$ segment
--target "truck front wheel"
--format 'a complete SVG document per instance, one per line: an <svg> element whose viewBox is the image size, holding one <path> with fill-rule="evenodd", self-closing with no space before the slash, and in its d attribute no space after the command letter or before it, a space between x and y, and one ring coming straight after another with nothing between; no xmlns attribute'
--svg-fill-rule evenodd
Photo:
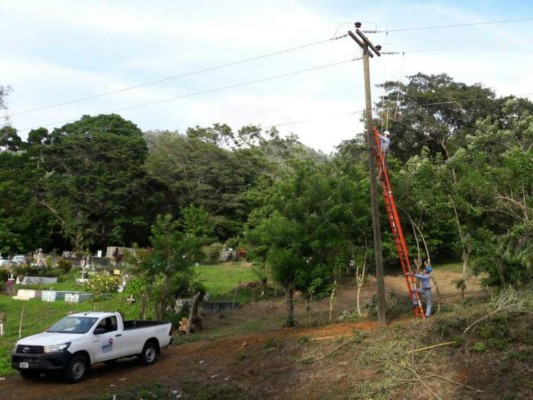
<svg viewBox="0 0 533 400"><path fill-rule="evenodd" d="M82 381L85 377L89 369L89 365L86 357L82 354L78 354L73 356L65 372L65 376L67 381L73 383L77 383Z"/></svg>
<svg viewBox="0 0 533 400"><path fill-rule="evenodd" d="M140 355L138 356L141 363L141 364L146 366L150 365L154 363L157 357L158 351L158 346L156 342L154 341L148 341L144 346L142 351Z"/></svg>

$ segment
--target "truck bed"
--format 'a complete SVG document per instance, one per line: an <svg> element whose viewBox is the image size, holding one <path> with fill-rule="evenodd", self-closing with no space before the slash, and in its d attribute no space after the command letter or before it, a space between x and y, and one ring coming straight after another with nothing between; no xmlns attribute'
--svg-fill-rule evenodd
<svg viewBox="0 0 533 400"><path fill-rule="evenodd" d="M163 325L168 323L169 322L159 321L158 321L136 320L128 320L123 322L124 326L124 330L129 330L159 325Z"/></svg>

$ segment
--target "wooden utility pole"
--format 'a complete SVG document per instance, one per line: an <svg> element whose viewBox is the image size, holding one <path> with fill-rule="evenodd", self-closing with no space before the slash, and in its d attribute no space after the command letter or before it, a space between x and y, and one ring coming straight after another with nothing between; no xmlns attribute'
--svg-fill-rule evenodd
<svg viewBox="0 0 533 400"><path fill-rule="evenodd" d="M372 112L371 93L369 59L375 55L380 56L380 46L374 46L370 41L359 29L361 24L355 22L356 34L350 31L348 33L351 38L363 49L363 57L365 88L366 115L367 139L369 150L369 160L371 200L374 245L376 272L377 290L378 323L382 324L386 324L384 273L382 251L382 244L380 227L379 208L377 198L377 188L376 165L374 152L376 147L374 140Z"/></svg>

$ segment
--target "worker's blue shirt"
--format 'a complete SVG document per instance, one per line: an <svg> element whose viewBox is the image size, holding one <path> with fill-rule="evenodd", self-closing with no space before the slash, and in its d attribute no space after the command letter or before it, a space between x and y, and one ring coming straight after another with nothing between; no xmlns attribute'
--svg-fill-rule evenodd
<svg viewBox="0 0 533 400"><path fill-rule="evenodd" d="M421 280L423 290L424 289L431 289L430 281L431 275L429 274L415 274L414 276L419 279Z"/></svg>

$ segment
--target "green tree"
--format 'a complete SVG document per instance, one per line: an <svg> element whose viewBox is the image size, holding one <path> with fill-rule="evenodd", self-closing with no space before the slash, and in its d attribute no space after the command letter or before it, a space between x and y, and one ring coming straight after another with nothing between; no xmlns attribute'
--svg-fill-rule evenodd
<svg viewBox="0 0 533 400"><path fill-rule="evenodd" d="M486 221L484 235L487 245L478 245L477 252L481 257L476 265L480 269L489 272L488 285L504 287L509 284L517 286L529 285L533 277L533 205L533 108L531 103L511 98L507 100L502 109L505 118L497 117L485 119L479 123L477 135L471 138L470 153L485 158L486 162L481 170L490 196L484 209L484 214Z"/></svg>
<svg viewBox="0 0 533 400"><path fill-rule="evenodd" d="M62 235L69 240L74 249L93 247L101 248L111 242L125 245L131 243L128 234L141 231L147 234L149 226L144 218L143 204L145 203L147 188L144 170L144 162L147 152L147 148L140 130L132 123L123 119L117 115L100 115L95 117L84 116L78 121L56 129L49 136L50 144L33 145L34 151L39 151L39 158L34 161L41 172L42 177L38 191L40 204L52 214L60 226Z"/></svg>
<svg viewBox="0 0 533 400"><path fill-rule="evenodd" d="M167 208L163 211L178 215L178 210L191 204L201 207L207 211L215 226L215 234L221 243L242 233L244 224L252 206L246 192L256 186L258 182L264 182L259 178L274 170L268 164L266 156L261 148L245 146L238 149L232 141L231 149L220 147L234 135L225 132L230 128L216 124L214 128L201 128L189 129L187 137L175 132L148 132L147 136L150 152L146 165L150 175L161 187L166 199Z"/></svg>
<svg viewBox="0 0 533 400"><path fill-rule="evenodd" d="M317 163L308 160L294 165L283 174L275 183L263 192L263 206L251 213L245 239L251 248L250 256L269 265L273 280L285 289L287 300L287 324L294 324L292 301L295 291L300 291L308 301L309 308L312 300L318 300L332 293L337 271L349 262L353 248L358 242L362 225L368 228L368 207L363 205L368 192L362 191L358 181L354 182L354 175L345 174L341 167L349 165L339 161L335 163Z"/></svg>
<svg viewBox="0 0 533 400"><path fill-rule="evenodd" d="M18 253L26 253L39 248L50 249L53 239L54 224L47 212L41 208L36 199L39 176L38 172L33 166L31 153L24 151L0 151L0 250L4 255Z"/></svg>
<svg viewBox="0 0 533 400"><path fill-rule="evenodd" d="M478 119L494 113L498 108L498 102L494 101L495 93L479 84L469 85L455 81L446 74L432 75L419 73L408 77L408 82L404 84L397 82L387 82L381 85L387 93L377 105L385 115L392 119L386 125L392 133L391 153L404 161L415 155L420 154L424 147L428 149L430 157L440 156L445 160L458 149L465 146L465 137L475 131L475 124Z"/></svg>
<svg viewBox="0 0 533 400"><path fill-rule="evenodd" d="M191 225L187 222L182 222L173 219L171 215L158 216L156 222L152 228L152 234L150 238L152 247L141 260L138 271L139 275L150 285L143 285L153 305L157 319L162 319L165 312L169 307L173 308L175 301L177 297L187 295L194 278L194 271L192 267L198 259L202 242L194 233L196 224Z"/></svg>
<svg viewBox="0 0 533 400"><path fill-rule="evenodd" d="M287 315L286 326L294 326L296 322L294 316L294 299L299 271L305 270L305 261L301 253L297 239L302 236L301 227L293 223L275 211L269 218L263 219L251 230L247 232L247 243L253 246L261 246L264 252L262 255L264 260L269 267L272 279L284 289L286 298Z"/></svg>

